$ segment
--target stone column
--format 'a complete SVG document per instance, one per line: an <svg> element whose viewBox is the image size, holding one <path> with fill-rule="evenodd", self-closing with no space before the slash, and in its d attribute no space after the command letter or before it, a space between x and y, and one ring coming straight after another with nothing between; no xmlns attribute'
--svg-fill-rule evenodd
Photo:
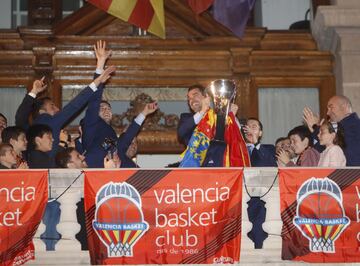
<svg viewBox="0 0 360 266"><path fill-rule="evenodd" d="M62 235L61 239L57 243L55 247L56 251L76 252L81 251L81 246L75 236L80 230L80 226L77 221L76 211L77 207L76 205L80 200L83 193L83 178L80 174L80 170L72 170L68 169L64 170L55 170L51 169L49 181L51 188L53 198L60 196L59 201L61 213L59 223L56 228L58 233ZM72 183L76 178L76 182ZM65 190L67 191L63 194L62 194ZM70 188L67 187L71 184Z"/></svg>
<svg viewBox="0 0 360 266"><path fill-rule="evenodd" d="M341 94L347 96L352 102L353 108L355 112L360 113L360 15L360 0L332 0L332 6L319 6L314 20L312 23L312 33L317 43L320 50L331 51L335 58L334 72L336 77L337 94Z"/></svg>

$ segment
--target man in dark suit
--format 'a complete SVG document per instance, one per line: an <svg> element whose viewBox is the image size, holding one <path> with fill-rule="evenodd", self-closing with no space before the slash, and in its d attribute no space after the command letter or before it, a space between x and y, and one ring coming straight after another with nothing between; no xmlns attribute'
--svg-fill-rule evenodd
<svg viewBox="0 0 360 266"><path fill-rule="evenodd" d="M98 98L94 98L90 101L84 120L84 125L82 141L83 147L86 151L86 162L90 168L104 168L104 157L108 155L108 151L112 154L116 151L121 161L121 168L133 168L138 166L127 156L127 151L139 132L142 124L147 116L157 110L157 102L146 104L143 110L133 121L125 132L118 139L114 129L111 127L110 123L112 116L111 105L105 101L101 101L101 95L97 95ZM107 148L102 145L108 140L112 146Z"/></svg>
<svg viewBox="0 0 360 266"><path fill-rule="evenodd" d="M52 131L52 135L54 140L52 148L49 155L54 158L58 149L60 132L61 130L72 117L83 108L98 89L99 86L107 81L110 77L111 73L115 71L115 67L109 67L88 86L84 89L61 110L56 105L48 96L37 100L34 96L29 93L25 97L22 103L19 107L16 115L17 125L27 129L28 125L29 111L35 108L36 115L37 114L33 124L41 124L49 126ZM44 80L42 79L39 84L39 86L44 87Z"/></svg>
<svg viewBox="0 0 360 266"><path fill-rule="evenodd" d="M180 115L180 119L177 132L178 133L178 137L181 143L188 145L191 138L195 129L200 122L203 118L210 108L210 96L206 92L205 88L201 84L197 84L189 87L187 95L188 104L190 109L191 109L192 113L183 113ZM211 142L206 157L203 162L201 166L206 167L219 167L223 166L223 154L227 145L224 141L225 127L224 129L225 123L219 123L219 115L215 127L216 127L214 139ZM230 106L230 111L236 116L238 106L232 103ZM184 165L180 164L180 167L184 167ZM186 167L189 167L187 164Z"/></svg>
<svg viewBox="0 0 360 266"><path fill-rule="evenodd" d="M210 97L206 93L205 89L201 84L197 84L189 87L187 95L188 104L190 109L191 109L192 113L183 113L180 115L180 119L177 132L179 139L183 144L187 145L193 133L193 132L197 125L199 123L210 107Z"/></svg>
<svg viewBox="0 0 360 266"><path fill-rule="evenodd" d="M275 156L275 149L274 145L268 144L261 144L260 142L263 132L263 125L258 119L254 118L249 118L246 122L246 126L244 127L246 144L247 146L251 162L251 166L256 167L277 167Z"/></svg>
<svg viewBox="0 0 360 266"><path fill-rule="evenodd" d="M140 129L140 125L139 125L135 122L133 122L120 136L117 147L118 151L118 154L121 161L121 168L138 168L139 166L134 162L133 157L134 159L137 153L137 139L136 135ZM134 138L134 133L132 132L135 132L135 136Z"/></svg>
<svg viewBox="0 0 360 266"><path fill-rule="evenodd" d="M91 168L104 168L104 157L110 154L110 157L117 152L121 161L121 168L127 168L136 167L136 164L126 156L126 152L131 143L138 133L143 122L148 114L155 112L157 109L157 103L146 104L143 111L136 117L122 137L118 139L115 130L111 127L112 111L111 106L109 102L102 100L103 91L105 86L103 85L98 88L89 101L88 107L83 122L82 148L86 151L86 159L87 165ZM111 56L111 50L106 50L106 43L99 40L94 48L97 61L97 68L96 73L99 74L102 72L107 59Z"/></svg>
<svg viewBox="0 0 360 266"><path fill-rule="evenodd" d="M345 144L344 152L346 159L346 166L360 166L360 119L357 113L353 111L352 105L350 100L346 96L340 95L335 95L329 99L327 106L327 115L332 123L336 123L333 125L337 127L338 126L342 128L344 132ZM303 110L303 117L308 126L309 129L312 133L313 138L317 141L317 144L319 144L318 136L320 127L320 121L319 116L315 115L308 107ZM321 149L321 145L316 145L315 148L320 152L324 149Z"/></svg>

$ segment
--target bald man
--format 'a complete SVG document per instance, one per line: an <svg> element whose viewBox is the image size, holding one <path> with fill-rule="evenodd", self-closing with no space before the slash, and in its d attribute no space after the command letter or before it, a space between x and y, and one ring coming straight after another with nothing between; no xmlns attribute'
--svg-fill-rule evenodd
<svg viewBox="0 0 360 266"><path fill-rule="evenodd" d="M360 166L360 119L356 113L352 111L352 106L351 102L347 97L340 95L336 95L329 99L327 106L327 114L331 122L335 122L344 129L345 142L346 146L344 150L347 162L347 166ZM319 119L313 114L309 108L304 108L304 119L308 125L308 127L316 133L318 127Z"/></svg>

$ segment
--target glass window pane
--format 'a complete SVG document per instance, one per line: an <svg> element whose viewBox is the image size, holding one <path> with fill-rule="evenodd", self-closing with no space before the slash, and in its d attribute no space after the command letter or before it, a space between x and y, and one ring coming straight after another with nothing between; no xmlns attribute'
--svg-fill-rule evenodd
<svg viewBox="0 0 360 266"><path fill-rule="evenodd" d="M12 10L15 11L17 10L17 1L19 0L12 0Z"/></svg>
<svg viewBox="0 0 360 266"><path fill-rule="evenodd" d="M0 89L1 97L2 99L6 99L7 100L1 102L0 107L0 113L4 114L8 121L8 126L14 126L15 124L15 115L18 107L22 101L23 98L26 92L26 88L7 88L1 87Z"/></svg>
<svg viewBox="0 0 360 266"><path fill-rule="evenodd" d="M265 143L273 144L277 138L287 136L287 133L294 127L302 124L302 114L303 108L307 106L311 108L315 114L319 114L319 92L317 88L261 88L258 90L259 100L259 118L263 125L263 133L262 142Z"/></svg>
<svg viewBox="0 0 360 266"><path fill-rule="evenodd" d="M72 11L77 10L80 6L80 1L78 0L63 0L63 11Z"/></svg>
<svg viewBox="0 0 360 266"><path fill-rule="evenodd" d="M17 16L13 14L12 17L12 28L16 28L17 27L17 23L16 20Z"/></svg>
<svg viewBox="0 0 360 266"><path fill-rule="evenodd" d="M28 0L20 0L20 10L23 11L27 11L28 7Z"/></svg>
<svg viewBox="0 0 360 266"><path fill-rule="evenodd" d="M27 20L27 15L21 15L21 26L26 26L28 21Z"/></svg>

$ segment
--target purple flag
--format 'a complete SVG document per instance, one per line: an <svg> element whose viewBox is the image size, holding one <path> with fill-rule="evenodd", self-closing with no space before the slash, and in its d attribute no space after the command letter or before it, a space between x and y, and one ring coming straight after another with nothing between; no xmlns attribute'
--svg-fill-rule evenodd
<svg viewBox="0 0 360 266"><path fill-rule="evenodd" d="M222 24L233 32L237 36L241 38L243 36L248 19L255 2L255 0L215 0L214 5L214 17L218 22Z"/></svg>

